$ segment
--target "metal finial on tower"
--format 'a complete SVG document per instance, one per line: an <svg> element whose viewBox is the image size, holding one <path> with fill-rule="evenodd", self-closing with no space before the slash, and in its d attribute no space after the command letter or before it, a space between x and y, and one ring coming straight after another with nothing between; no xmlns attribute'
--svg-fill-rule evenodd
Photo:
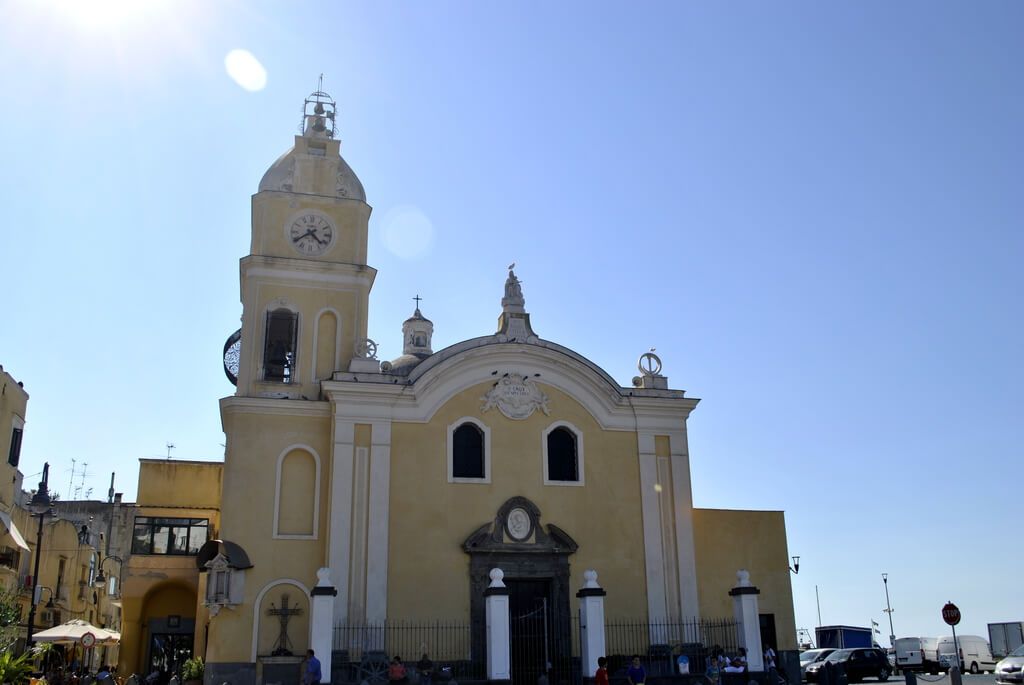
<svg viewBox="0 0 1024 685"><path fill-rule="evenodd" d="M305 99L303 109L303 117L300 129L302 135L317 137L334 138L336 131L335 123L336 111L336 103L330 95L323 91L323 74L320 74L317 90Z"/></svg>
<svg viewBox="0 0 1024 685"><path fill-rule="evenodd" d="M420 301L424 298L421 298L418 294L413 298L416 303L416 309L419 310L419 305Z"/></svg>

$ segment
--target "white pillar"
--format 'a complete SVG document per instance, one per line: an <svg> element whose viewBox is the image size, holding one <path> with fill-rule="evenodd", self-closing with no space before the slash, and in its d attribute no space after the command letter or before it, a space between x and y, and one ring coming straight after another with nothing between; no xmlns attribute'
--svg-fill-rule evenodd
<svg viewBox="0 0 1024 685"><path fill-rule="evenodd" d="M598 667L597 662L598 658L605 655L605 627L604 598L607 593L597 584L597 571L587 569L584 573L584 587L575 594L580 600L580 625L582 648L581 662L583 678L592 678L596 672Z"/></svg>
<svg viewBox="0 0 1024 685"><path fill-rule="evenodd" d="M729 595L733 597L734 616L738 624L738 631L739 645L747 650L748 669L751 672L761 672L765 671L760 631L760 624L758 608L758 595L760 591L750 583L749 574L744 568L737 572L737 585L729 591Z"/></svg>
<svg viewBox="0 0 1024 685"><path fill-rule="evenodd" d="M321 664L322 682L331 683L331 666L334 608L334 599L338 592L330 583L330 568L322 568L317 571L318 580L317 584L311 591L310 645Z"/></svg>
<svg viewBox="0 0 1024 685"><path fill-rule="evenodd" d="M511 681L510 662L510 615L509 590L502 581L503 573L500 569L495 568L490 571L491 583L484 593L485 599L487 658L487 676L490 681Z"/></svg>

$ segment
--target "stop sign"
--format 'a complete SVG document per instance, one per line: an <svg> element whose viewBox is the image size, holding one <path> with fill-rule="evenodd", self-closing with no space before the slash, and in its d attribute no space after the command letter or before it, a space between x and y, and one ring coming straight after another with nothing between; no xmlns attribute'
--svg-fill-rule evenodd
<svg viewBox="0 0 1024 685"><path fill-rule="evenodd" d="M942 609L942 615L943 619L948 625L955 626L961 621L961 613L957 606L951 602L947 602Z"/></svg>

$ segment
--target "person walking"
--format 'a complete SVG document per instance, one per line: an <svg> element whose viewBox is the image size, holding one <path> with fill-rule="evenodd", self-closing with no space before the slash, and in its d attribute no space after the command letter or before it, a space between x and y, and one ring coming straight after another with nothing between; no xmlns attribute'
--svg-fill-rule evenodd
<svg viewBox="0 0 1024 685"><path fill-rule="evenodd" d="M303 675L303 685L319 685L322 678L321 667L321 663L316 657L313 649L307 649L306 656L306 663Z"/></svg>

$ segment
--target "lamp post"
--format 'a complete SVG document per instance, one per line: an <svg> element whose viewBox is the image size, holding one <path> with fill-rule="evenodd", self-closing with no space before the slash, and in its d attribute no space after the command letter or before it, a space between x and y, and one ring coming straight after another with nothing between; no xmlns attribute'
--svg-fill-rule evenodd
<svg viewBox="0 0 1024 685"><path fill-rule="evenodd" d="M887 573L882 573L883 585L884 583L887 604L887 608L885 611L888 615L890 626L890 647L895 648L894 642L895 638L892 620L892 614L893 610L891 607L887 584Z"/></svg>
<svg viewBox="0 0 1024 685"><path fill-rule="evenodd" d="M39 518L36 543L36 553L33 576L32 597L27 623L26 642L26 651L31 649L35 618L39 583L39 573L41 554L41 544L44 519L49 514L52 501L48 492L48 476L49 464L45 462L41 481L37 490L30 502L29 507L33 514Z"/></svg>
<svg viewBox="0 0 1024 685"><path fill-rule="evenodd" d="M800 556L796 555L792 557L792 566L789 567L789 569L792 573L797 574L799 573L799 564Z"/></svg>
<svg viewBox="0 0 1024 685"><path fill-rule="evenodd" d="M103 568L106 562L113 560L117 562L120 568L123 563L122 559L116 556L111 555L103 558L99 564L99 569L98 573L94 579L94 583L97 588L104 587L108 579L103 572Z"/></svg>

